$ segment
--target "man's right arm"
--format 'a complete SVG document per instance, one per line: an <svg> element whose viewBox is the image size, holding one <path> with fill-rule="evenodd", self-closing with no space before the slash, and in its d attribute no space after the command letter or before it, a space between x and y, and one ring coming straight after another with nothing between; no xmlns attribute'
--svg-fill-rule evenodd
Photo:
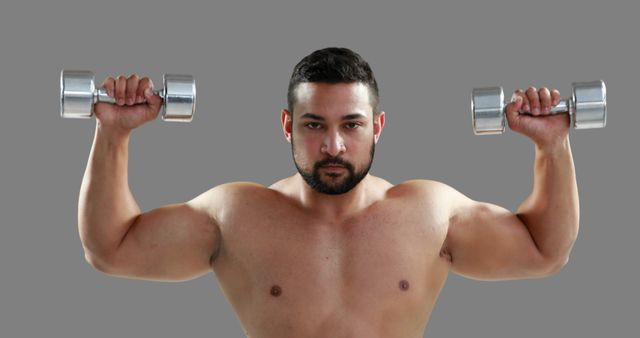
<svg viewBox="0 0 640 338"><path fill-rule="evenodd" d="M137 127L156 118L163 100L151 92L153 85L148 78L139 79L135 74L127 78L121 75L116 79L109 77L102 84L110 95L116 99L116 104L97 103L94 107L97 122L95 136L80 191L78 209L78 226L87 261L98 270L111 275L133 278L172 281L191 279L210 271L211 261L217 251L220 240L220 232L212 206L217 205L221 199L223 189L212 189L185 203L171 204L142 214L129 188L128 181L128 144L131 131Z"/></svg>
<svg viewBox="0 0 640 338"><path fill-rule="evenodd" d="M195 278L211 271L211 261L218 249L220 240L220 230L214 218L211 205L216 204L216 196L220 197L219 189L214 188L187 202L168 205L142 213L128 186L127 165L128 138L115 138L108 136L96 126L96 135L80 192L78 216L80 236L84 247L86 260L98 270L110 275L128 278L167 281L182 281Z"/></svg>
<svg viewBox="0 0 640 338"><path fill-rule="evenodd" d="M85 256L88 262L101 271L105 270L110 263L109 259L118 247L124 236L141 213L140 209L129 188L128 181L128 149L129 135L112 136L97 123L92 147L80 190L78 206L78 223L80 236L85 252Z"/></svg>

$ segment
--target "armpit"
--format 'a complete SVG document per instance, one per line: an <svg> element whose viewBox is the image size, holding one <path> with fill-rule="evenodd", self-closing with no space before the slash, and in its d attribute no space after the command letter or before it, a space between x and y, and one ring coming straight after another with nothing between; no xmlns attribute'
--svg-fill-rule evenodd
<svg viewBox="0 0 640 338"><path fill-rule="evenodd" d="M443 246L440 251L439 256L447 261L451 263L452 261L452 257L446 245L443 245Z"/></svg>

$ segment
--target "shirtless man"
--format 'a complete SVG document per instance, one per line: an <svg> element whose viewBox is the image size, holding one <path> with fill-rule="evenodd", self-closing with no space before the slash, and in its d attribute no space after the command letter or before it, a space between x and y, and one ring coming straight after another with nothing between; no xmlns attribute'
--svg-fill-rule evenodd
<svg viewBox="0 0 640 338"><path fill-rule="evenodd" d="M317 337L422 338L434 305L450 271L476 280L503 280L546 277L560 270L566 263L578 232L579 202L573 161L568 138L569 120L565 114L546 116L561 98L557 90L530 87L525 91L517 90L507 108L509 128L532 139L535 146L534 189L514 214L498 205L472 200L444 183L428 180L411 180L395 185L368 173L385 121L385 113L378 110L378 87L368 64L356 53L344 48L325 48L306 56L294 69L289 87L288 108L281 111L282 130L291 147L298 173L267 186L239 181L216 186L187 202L168 205L142 213L128 187L128 141L132 129L156 118L163 99L149 92L151 80L133 75L107 79L102 83L117 104L97 103L95 109L97 120L95 136L79 196L79 230L87 261L98 270L111 276L160 281L186 281L214 271L222 290L250 338ZM531 115L517 113L530 110Z"/></svg>

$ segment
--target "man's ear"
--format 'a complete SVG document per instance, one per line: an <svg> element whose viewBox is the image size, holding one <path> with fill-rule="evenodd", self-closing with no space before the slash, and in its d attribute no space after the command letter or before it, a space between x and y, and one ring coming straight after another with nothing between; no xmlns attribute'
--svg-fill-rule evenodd
<svg viewBox="0 0 640 338"><path fill-rule="evenodd" d="M381 111L378 115L374 117L374 135L375 143L377 143L380 137L380 135L384 127L385 121L385 112Z"/></svg>
<svg viewBox="0 0 640 338"><path fill-rule="evenodd" d="M286 109L282 109L281 114L281 122L283 130L284 135L288 142L291 142L292 126L292 113L290 112Z"/></svg>

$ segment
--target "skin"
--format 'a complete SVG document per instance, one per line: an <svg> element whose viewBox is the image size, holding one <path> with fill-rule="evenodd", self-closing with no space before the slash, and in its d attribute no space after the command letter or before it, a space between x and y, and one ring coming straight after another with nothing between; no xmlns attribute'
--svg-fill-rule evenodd
<svg viewBox="0 0 640 338"><path fill-rule="evenodd" d="M499 206L473 200L445 184L430 180L410 180L395 185L368 172L375 148L385 124L385 112L373 113L366 86L359 83L302 83L297 89L298 99L293 112L283 109L280 118L284 137L292 144L292 156L298 172L267 187L246 181L220 184L188 202L165 206L142 213L131 196L126 180L126 146L131 129L156 118L159 98L144 91L152 85L147 78L130 80L108 78L102 85L119 100L116 105L98 104L96 137L82 187L79 206L80 232L88 262L101 272L118 277L162 281L186 281L212 272L249 337L422 337L435 304L450 271L476 280L502 280L546 277L558 271L564 265L577 234L577 192L565 146L568 122L556 116L544 121L533 119L545 115L559 100L559 92L545 88L517 90L506 111L511 128L533 139L536 146L535 189L515 214ZM518 114L517 110L533 108L533 116ZM322 168L325 163L340 163L341 168ZM546 209L543 204L551 200L559 208ZM90 208L94 205L113 205L112 209ZM362 180L352 180L360 172Z"/></svg>

